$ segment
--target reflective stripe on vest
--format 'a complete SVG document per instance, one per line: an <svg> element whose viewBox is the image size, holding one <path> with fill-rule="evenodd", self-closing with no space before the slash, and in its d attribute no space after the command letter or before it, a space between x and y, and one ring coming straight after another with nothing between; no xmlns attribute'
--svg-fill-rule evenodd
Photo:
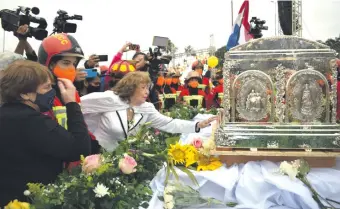
<svg viewBox="0 0 340 209"><path fill-rule="evenodd" d="M60 125L66 129L67 131L67 120L66 107L64 106L57 106L53 107L53 109L54 115L59 125Z"/></svg>

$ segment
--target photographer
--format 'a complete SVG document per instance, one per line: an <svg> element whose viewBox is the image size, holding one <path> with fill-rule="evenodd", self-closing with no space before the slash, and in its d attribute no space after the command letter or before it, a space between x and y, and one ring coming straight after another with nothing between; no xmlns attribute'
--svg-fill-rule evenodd
<svg viewBox="0 0 340 209"><path fill-rule="evenodd" d="M149 74L151 81L153 85L151 86L149 94L149 99L148 97L149 102L153 104L157 110L160 110L160 103L159 99L158 94L155 88L155 84L157 80L158 76L158 72L153 72L149 63L150 57L149 58L147 54L141 52L137 52L133 57L133 60L136 61L136 69L139 71L149 72Z"/></svg>
<svg viewBox="0 0 340 209"><path fill-rule="evenodd" d="M15 33L14 31L14 35L19 39L19 42L15 50L15 53L22 55L24 54L24 50L26 52L26 56L28 60L35 61L39 60L35 52L27 40L27 36L25 36L28 31L28 25L24 24L26 25L21 25Z"/></svg>

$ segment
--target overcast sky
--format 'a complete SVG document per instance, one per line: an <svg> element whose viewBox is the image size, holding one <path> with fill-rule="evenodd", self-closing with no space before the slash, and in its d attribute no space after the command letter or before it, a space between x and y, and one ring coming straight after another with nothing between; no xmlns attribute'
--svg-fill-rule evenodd
<svg viewBox="0 0 340 209"><path fill-rule="evenodd" d="M152 36L165 36L170 38L182 52L185 46L191 45L196 49L209 47L209 35L214 33L216 48L225 45L231 32L231 7L230 0L120 0L36 0L0 0L0 9L13 9L20 5L30 7L37 6L40 10L39 16L44 17L48 23L48 31L52 31L54 18L58 9L66 10L70 15L76 14L83 15L83 21L77 21L78 29L74 35L80 44L87 56L92 53L113 55L127 40L140 45L142 49L147 49L152 43ZM340 35L340 0L303 0L303 37L314 40L320 39L324 40L330 37L334 37ZM274 24L275 11L273 2L269 0L250 0L250 13L249 17L256 16L267 21L268 31L263 32L264 36L271 36L275 35ZM18 40L10 33L6 31L5 40L5 50L14 51ZM236 16L243 0L234 0L234 17ZM40 42L33 39L28 39L34 48L38 50ZM3 30L0 34L0 50L3 50Z"/></svg>

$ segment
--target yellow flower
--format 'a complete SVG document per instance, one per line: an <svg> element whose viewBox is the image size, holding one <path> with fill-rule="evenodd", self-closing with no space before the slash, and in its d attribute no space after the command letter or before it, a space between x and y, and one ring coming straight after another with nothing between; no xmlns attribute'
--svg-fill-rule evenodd
<svg viewBox="0 0 340 209"><path fill-rule="evenodd" d="M17 200L13 200L15 201L11 201L7 206L6 205L4 209L30 209L30 207L29 203L24 202L20 202Z"/></svg>
<svg viewBox="0 0 340 209"><path fill-rule="evenodd" d="M209 156L210 157L203 155L199 155L198 162L197 172L198 171L211 171L215 170L219 168L223 165L219 159L220 158Z"/></svg>
<svg viewBox="0 0 340 209"><path fill-rule="evenodd" d="M174 144L176 145L170 145L170 149L168 151L168 155L174 163L175 164L180 164L185 163L186 153L186 151L188 147L188 145L182 145L178 143Z"/></svg>
<svg viewBox="0 0 340 209"><path fill-rule="evenodd" d="M193 164L197 162L198 160L198 154L197 150L194 146L190 145L187 149L185 153L185 164L186 162L185 166L188 167Z"/></svg>

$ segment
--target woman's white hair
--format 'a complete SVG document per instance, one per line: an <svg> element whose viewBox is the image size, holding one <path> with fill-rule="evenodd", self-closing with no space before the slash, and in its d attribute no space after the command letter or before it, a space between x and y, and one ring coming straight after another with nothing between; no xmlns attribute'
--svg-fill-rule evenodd
<svg viewBox="0 0 340 209"><path fill-rule="evenodd" d="M5 69L12 63L18 60L24 60L25 58L21 55L13 52L8 51L0 53L0 72ZM0 100L0 107L2 102L1 101L1 97ZM0 78L1 80L1 75ZM0 90L1 92L1 88Z"/></svg>
<svg viewBox="0 0 340 209"><path fill-rule="evenodd" d="M7 69L7 66L15 61L20 60L24 60L25 58L21 55L13 52L7 51L5 52L0 53L0 71L5 69L6 67Z"/></svg>

